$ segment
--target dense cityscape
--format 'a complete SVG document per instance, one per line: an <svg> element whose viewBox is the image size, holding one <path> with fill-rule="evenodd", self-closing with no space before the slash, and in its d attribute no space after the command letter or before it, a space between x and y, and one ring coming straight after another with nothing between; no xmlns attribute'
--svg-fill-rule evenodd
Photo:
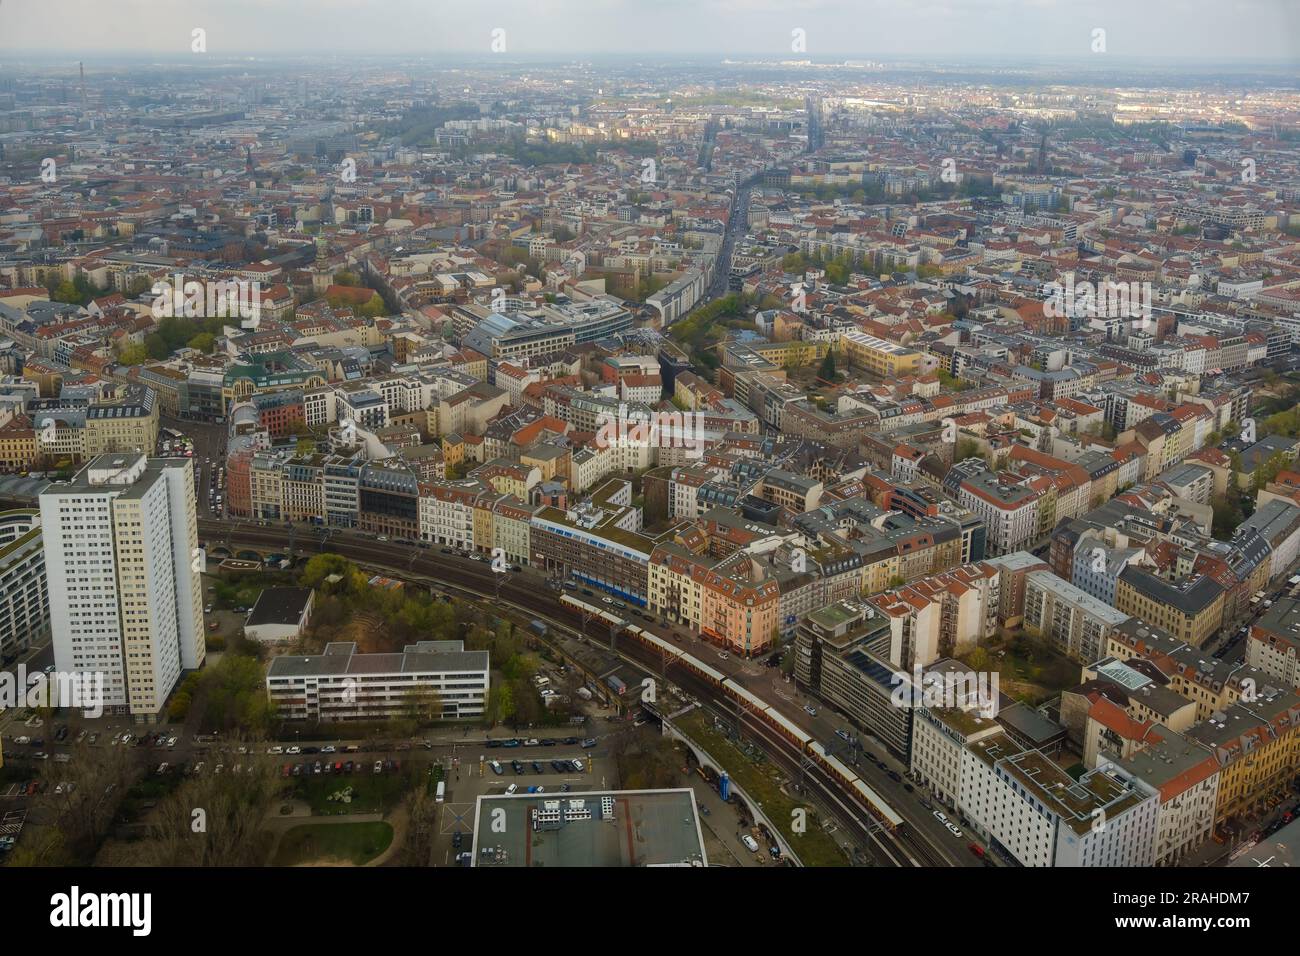
<svg viewBox="0 0 1300 956"><path fill-rule="evenodd" d="M510 56L522 26L486 29L462 54L243 54L196 26L163 52L56 54L5 47L0 85L0 867L248 867L1240 868L1295 865L1300 848L1300 95L1294 60L1199 65L1107 57L1108 29L1083 30L1075 59L819 55L796 24L766 53Z"/></svg>

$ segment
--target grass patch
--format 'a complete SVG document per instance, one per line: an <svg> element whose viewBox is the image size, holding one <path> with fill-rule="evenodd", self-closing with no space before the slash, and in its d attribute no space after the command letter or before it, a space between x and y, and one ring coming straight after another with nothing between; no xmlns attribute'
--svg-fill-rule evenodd
<svg viewBox="0 0 1300 956"><path fill-rule="evenodd" d="M994 660L1004 692L1009 696L1033 706L1058 695L1061 690L1078 685L1080 665L1051 648L1045 643L1026 634L1020 634L1012 639L1006 647L1006 657Z"/></svg>
<svg viewBox="0 0 1300 956"><path fill-rule="evenodd" d="M386 813L397 804L411 784L405 770L399 774L373 775L369 764L363 764L363 771L349 775L315 775L297 778L294 785L294 796L310 804L313 815L332 816L341 814L377 812ZM352 788L350 804L328 798L348 787Z"/></svg>
<svg viewBox="0 0 1300 956"><path fill-rule="evenodd" d="M392 825L382 822L371 822L327 824L307 824L294 827L284 834L277 850L273 866L292 866L307 863L333 861L343 861L360 866L380 855L390 846L393 836Z"/></svg>
<svg viewBox="0 0 1300 956"><path fill-rule="evenodd" d="M698 708L674 721L677 727L708 752L727 772L731 779L752 799L760 802L763 813L781 832L805 866L847 866L848 862L839 846L820 826L815 811L811 811L806 832L799 834L792 832L793 810L805 806L802 802L794 800L780 789L781 772L771 764L757 765L729 740L714 729L712 721Z"/></svg>

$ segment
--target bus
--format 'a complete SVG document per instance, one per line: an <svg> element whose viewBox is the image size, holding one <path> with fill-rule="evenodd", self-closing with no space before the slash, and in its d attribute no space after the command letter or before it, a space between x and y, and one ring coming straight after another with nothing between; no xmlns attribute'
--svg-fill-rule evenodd
<svg viewBox="0 0 1300 956"><path fill-rule="evenodd" d="M435 801L437 803L443 803L445 799L445 781L440 780L437 785Z"/></svg>

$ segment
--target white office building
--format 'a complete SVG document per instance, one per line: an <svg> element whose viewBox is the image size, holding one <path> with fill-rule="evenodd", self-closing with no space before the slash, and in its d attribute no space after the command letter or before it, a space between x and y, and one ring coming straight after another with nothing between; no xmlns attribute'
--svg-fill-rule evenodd
<svg viewBox="0 0 1300 956"><path fill-rule="evenodd" d="M1027 867L1149 867L1155 864L1159 824L1159 794L1153 787L1108 768L1089 771L1076 781L1046 755L1037 750L1023 750L1003 733L968 744L962 754L960 807L972 829Z"/></svg>
<svg viewBox="0 0 1300 956"><path fill-rule="evenodd" d="M280 716L290 719L312 719L328 722L408 717L457 718L482 716L489 691L489 652L464 650L463 641L421 641L397 653L358 653L355 642L331 642L320 655L285 655L273 659L266 679L267 693Z"/></svg>
<svg viewBox="0 0 1300 956"><path fill-rule="evenodd" d="M68 483L51 485L39 496L51 606L51 625L56 669L67 674L103 675L105 709L144 721L155 720L184 670L200 668L205 658L201 580L192 463L186 459L148 459L144 455L123 453L97 456Z"/></svg>

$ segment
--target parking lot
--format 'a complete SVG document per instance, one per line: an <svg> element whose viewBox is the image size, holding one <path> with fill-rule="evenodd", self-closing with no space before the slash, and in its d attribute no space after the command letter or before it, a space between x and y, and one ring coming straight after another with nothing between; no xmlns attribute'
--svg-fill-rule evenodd
<svg viewBox="0 0 1300 956"><path fill-rule="evenodd" d="M459 755L454 754L442 759L440 774L445 786L445 801L438 806L437 833L431 863L437 866L457 865L458 856L469 852L475 805L479 796L539 793L544 795L578 793L600 789L607 781L609 762L597 747L595 738L511 738L474 743L458 747Z"/></svg>

